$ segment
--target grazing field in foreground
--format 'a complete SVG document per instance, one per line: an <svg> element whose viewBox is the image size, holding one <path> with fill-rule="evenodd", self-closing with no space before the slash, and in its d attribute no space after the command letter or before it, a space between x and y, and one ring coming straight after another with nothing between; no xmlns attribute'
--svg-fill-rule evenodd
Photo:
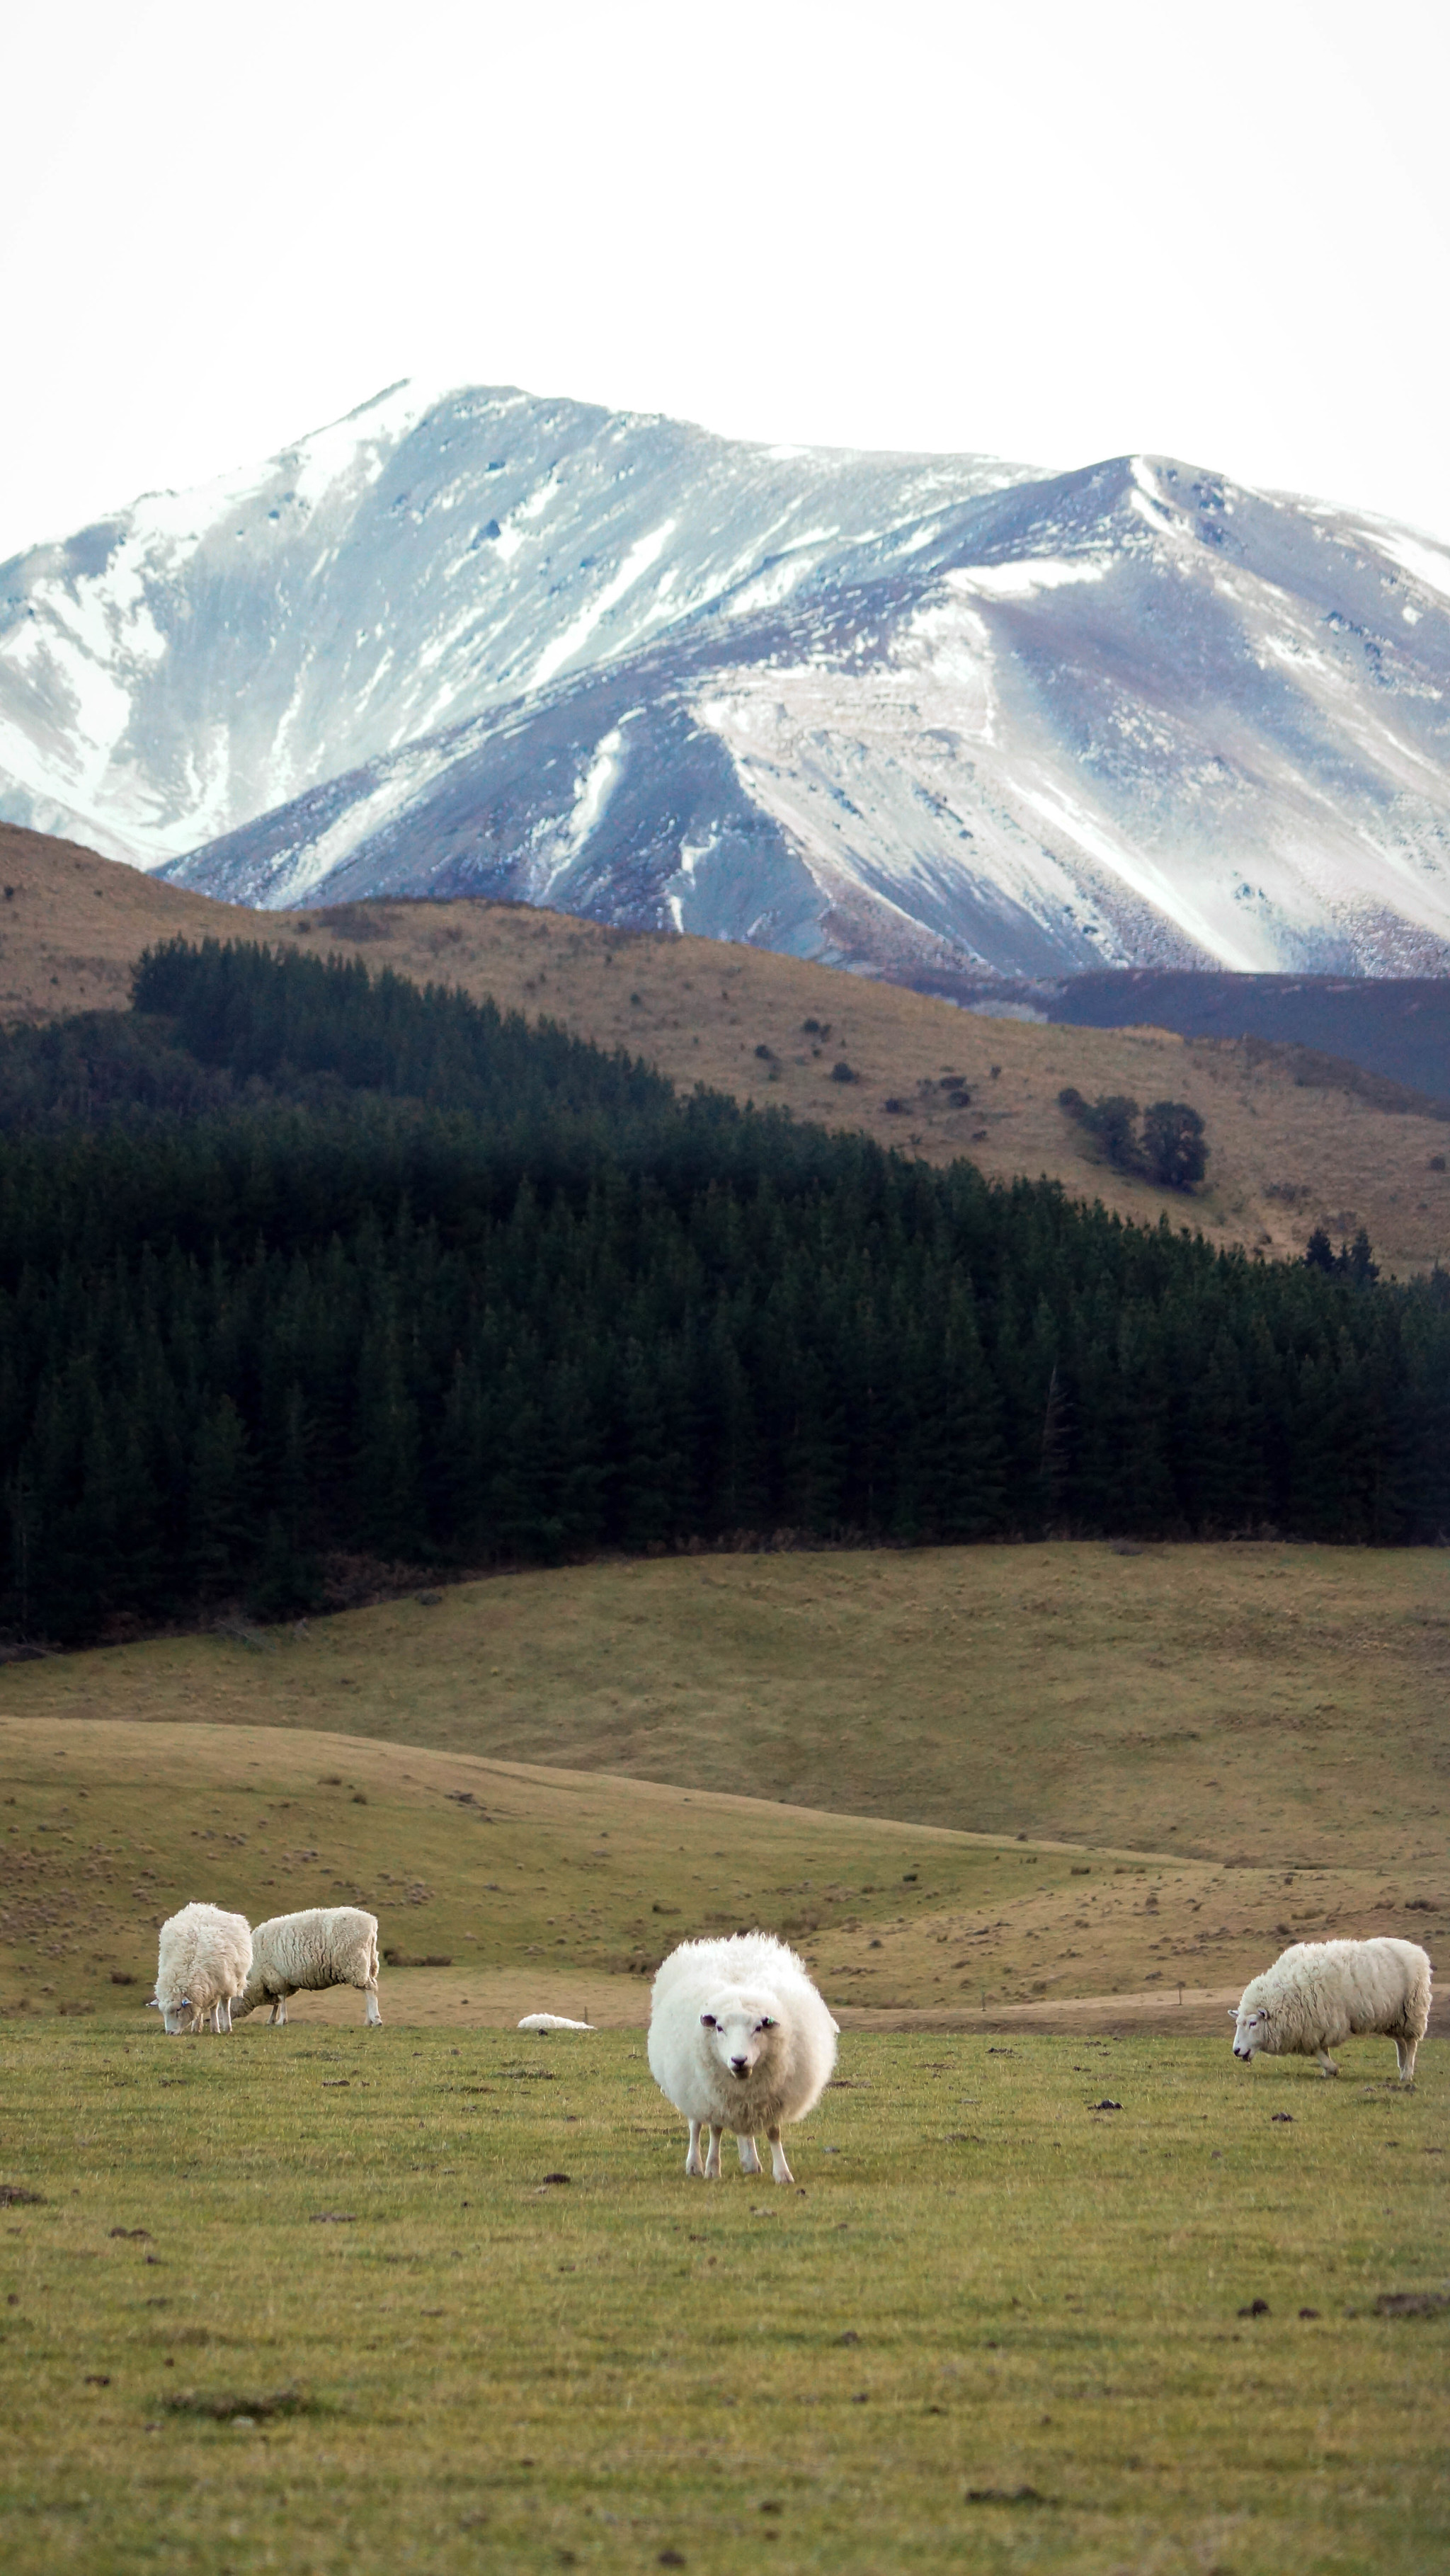
<svg viewBox="0 0 1450 2576"><path fill-rule="evenodd" d="M303 1625L138 1643L0 1668L0 1711L28 1718L124 1718L336 1730L454 1752L612 1772L862 1815L1274 1866L1406 1867L1443 1861L1450 1796L1443 1715L1450 1672L1450 1554L1247 1544L1155 1546L1124 1554L1098 1543L697 1557L600 1564L477 1581Z"/></svg>
<svg viewBox="0 0 1450 2576"><path fill-rule="evenodd" d="M1384 2046L1351 2044L1337 2085L1291 2063L1235 2070L1221 2041L846 2037L837 2085L792 2142L798 2188L685 2182L682 2126L653 2089L637 2035L540 2042L504 2035L286 2030L274 2046L135 2039L115 2027L48 2025L3 2032L4 2182L27 2195L0 2210L1 2548L9 2576L80 2570L372 2571L738 2569L744 2554L783 2570L1153 2570L1156 2576L1422 2576L1448 2553L1444 2046L1430 2043L1413 2094L1384 2083Z"/></svg>
<svg viewBox="0 0 1450 2576"><path fill-rule="evenodd" d="M158 1924L197 1895L260 1918L310 1903L360 1902L379 1915L385 1958L381 2006L388 2023L482 2024L541 2008L616 2024L644 2019L648 1972L681 1936L767 1924L801 1946L839 2015L956 2017L1118 1996L1137 2019L1152 2005L1228 2036L1222 2006L1292 1938L1393 1931L1430 1945L1450 1895L1444 1848L1411 1875L1356 1856L1316 1868L1232 1866L1168 1853L983 1836L560 1769L518 1766L306 1730L126 1721L0 1720L0 2012L37 2015L115 2010L120 1976L138 2027L155 1972ZM358 2022L361 1997L346 1990L293 2007L302 2021Z"/></svg>

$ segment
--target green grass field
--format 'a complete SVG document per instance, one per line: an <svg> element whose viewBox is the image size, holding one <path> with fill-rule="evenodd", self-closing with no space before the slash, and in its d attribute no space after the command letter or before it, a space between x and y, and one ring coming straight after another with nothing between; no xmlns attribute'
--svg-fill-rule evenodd
<svg viewBox="0 0 1450 2576"><path fill-rule="evenodd" d="M779 2570L1020 2569L1196 2576L1424 2575L1450 2556L1446 2447L1450 2312L1384 2313L1377 2301L1446 2287L1444 2044L1429 2042L1412 2095L1385 2083L1386 2044L1352 2044L1334 2086L1293 2063L1238 2071L1220 2040L845 2036L838 2084L791 2141L798 2186L686 2183L681 2125L654 2091L636 2032L543 2042L497 2032L308 2029L171 2044L98 2022L3 2026L4 2180L40 2197L0 2209L3 2561L9 2576L78 2571L332 2571L737 2568L744 2553Z"/></svg>
<svg viewBox="0 0 1450 2576"><path fill-rule="evenodd" d="M240 2576L678 2567L735 2572L743 2551L782 2571L1061 2570L1068 2576L1427 2576L1450 2560L1448 2308L1379 2304L1450 2293L1445 2040L1431 2036L1413 2093L1397 2090L1389 2042L1351 2043L1337 2085L1294 2063L1236 2069L1221 2001L1291 1938L1391 1930L1435 1946L1450 1894L1443 1815L1447 1557L1271 1548L1060 1547L711 1559L506 1577L277 1631L142 1642L0 1669L0 2184L41 2196L0 2206L0 2563L7 2576ZM756 1919L798 1941L845 2025L839 2083L791 2144L800 2189L685 2183L682 2127L649 2082L641 2035L651 1962L685 1934ZM196 1894L260 1915L306 1902L366 1901L406 1963L383 1970L384 2030L365 2034L354 1994L298 1999L289 2029L168 2043L145 2012L161 1916ZM527 2041L505 2024L540 2006L607 2024L586 2040Z"/></svg>

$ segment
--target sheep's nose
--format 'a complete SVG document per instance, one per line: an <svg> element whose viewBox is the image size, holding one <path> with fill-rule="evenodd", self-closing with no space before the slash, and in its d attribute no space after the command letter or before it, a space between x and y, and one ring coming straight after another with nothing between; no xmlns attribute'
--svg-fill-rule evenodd
<svg viewBox="0 0 1450 2576"><path fill-rule="evenodd" d="M746 2058L738 2056L731 2059L732 2071L739 2077L743 2077L749 2072L749 2062Z"/></svg>

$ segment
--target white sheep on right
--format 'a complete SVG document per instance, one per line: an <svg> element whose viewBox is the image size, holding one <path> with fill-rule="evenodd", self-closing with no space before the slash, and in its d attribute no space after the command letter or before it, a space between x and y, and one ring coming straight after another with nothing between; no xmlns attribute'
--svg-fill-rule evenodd
<svg viewBox="0 0 1450 2576"><path fill-rule="evenodd" d="M661 2090L690 2125L685 2173L719 2180L721 2138L728 2131L737 2137L741 2169L751 2175L762 2172L755 2135L763 2129L770 2147L773 2180L782 2185L794 2181L781 2141L781 2128L804 2117L819 2100L835 2065L838 2028L802 1960L771 1934L754 1932L682 1943L663 1962L654 1981L648 2037L649 2066ZM702 2132L708 2133L703 2163L700 2154Z"/></svg>
<svg viewBox="0 0 1450 2576"><path fill-rule="evenodd" d="M159 1937L156 1988L152 2002L162 2013L165 2030L170 2034L199 2032L209 2013L215 2033L231 2030L231 2005L241 1999L251 1969L252 1933L246 1917L203 1902L192 1902L164 1922Z"/></svg>
<svg viewBox="0 0 1450 2576"><path fill-rule="evenodd" d="M253 1929L251 1967L237 2011L238 2019L270 2003L269 2027L287 2024L287 2000L300 1991L321 1991L348 1984L365 1994L365 2025L381 2025L378 1997L379 1928L376 1916L361 1908L344 1906L313 1908L265 1920Z"/></svg>
<svg viewBox="0 0 1450 2576"><path fill-rule="evenodd" d="M1250 1981L1230 2016L1235 2019L1234 2055L1247 2064L1257 2053L1314 2055L1326 2079L1339 2073L1330 2050L1351 2036L1381 2034L1395 2039L1400 2081L1412 2083L1418 2044L1426 2032L1430 2010L1432 1966L1425 1950L1397 1937L1379 1936L1364 1940L1341 1939L1293 1944L1266 1970Z"/></svg>

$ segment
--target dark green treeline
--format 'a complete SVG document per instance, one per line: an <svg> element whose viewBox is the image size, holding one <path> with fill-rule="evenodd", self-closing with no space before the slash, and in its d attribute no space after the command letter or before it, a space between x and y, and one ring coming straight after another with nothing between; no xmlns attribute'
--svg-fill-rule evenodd
<svg viewBox="0 0 1450 2576"><path fill-rule="evenodd" d="M1431 1540L1450 1527L1450 1281L1395 1288L1221 1254L1167 1225L1138 1230L1045 1184L988 1185L968 1164L943 1172L701 1092L683 1103L649 1070L465 999L334 964L211 945L143 960L133 1013L0 1042L0 1436L4 1622L11 1632L80 1640L120 1613L165 1620L238 1596L276 1614L305 1605L332 1550L427 1565L545 1561L607 1545L636 1550L751 1531L949 1540L1057 1529L1149 1535L1265 1528L1331 1541Z"/></svg>

